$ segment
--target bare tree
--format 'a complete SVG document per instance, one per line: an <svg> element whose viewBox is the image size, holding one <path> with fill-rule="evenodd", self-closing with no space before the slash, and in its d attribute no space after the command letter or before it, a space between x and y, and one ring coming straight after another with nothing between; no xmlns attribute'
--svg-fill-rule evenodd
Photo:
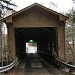
<svg viewBox="0 0 75 75"><path fill-rule="evenodd" d="M3 11L5 10L9 11L7 10L16 11L10 6L17 6L15 4L11 3L11 0L7 1L9 0L0 0L0 49L1 53L0 51L0 57L2 64L3 67L3 61L4 63L3 56L4 58L3 51L3 46L4 48L5 44L4 41L5 43L5 38L3 34L2 33L3 28L1 27L4 25L2 20L3 18ZM4 30L5 32L5 29ZM4 39L3 40L3 38L4 38ZM3 45L4 43L4 46Z"/></svg>
<svg viewBox="0 0 75 75"><path fill-rule="evenodd" d="M73 53L72 51L73 55L73 62L75 66L75 11L73 7L67 14L68 18L69 16L69 21L68 21L71 26L71 28L70 26L71 32L68 32L72 34L71 35L70 37L72 38L72 47L73 51L72 49Z"/></svg>
<svg viewBox="0 0 75 75"><path fill-rule="evenodd" d="M56 3L52 1L53 2L49 2L49 7L50 9L54 9L58 7Z"/></svg>

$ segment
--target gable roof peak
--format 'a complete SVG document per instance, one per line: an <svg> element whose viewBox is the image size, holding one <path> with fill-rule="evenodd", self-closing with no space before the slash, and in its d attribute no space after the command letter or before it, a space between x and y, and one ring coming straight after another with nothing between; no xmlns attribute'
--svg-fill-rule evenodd
<svg viewBox="0 0 75 75"><path fill-rule="evenodd" d="M29 9L33 7L37 6L43 9L43 10L47 10L47 11L59 16L62 16L67 19L68 17L64 15L53 10L44 6L40 4L35 2L35 3L32 4L24 8L17 12L12 14L13 15L10 15L5 18L3 19L5 19L11 16L12 17L13 17Z"/></svg>

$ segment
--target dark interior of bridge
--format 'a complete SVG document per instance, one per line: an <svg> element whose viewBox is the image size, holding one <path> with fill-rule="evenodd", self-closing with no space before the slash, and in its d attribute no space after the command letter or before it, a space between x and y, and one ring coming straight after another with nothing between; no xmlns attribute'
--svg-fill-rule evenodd
<svg viewBox="0 0 75 75"><path fill-rule="evenodd" d="M26 56L26 42L27 42L31 39L35 41L37 44L37 53L43 58L50 61L49 59L52 58L55 60L55 58L58 54L58 48L57 50L58 46L57 45L58 41L57 36L58 32L57 34L57 28L53 27L47 27L49 28L45 27L43 27L39 28L41 27L36 28L32 27L33 28L15 28L15 37L16 51L16 55L17 55L19 59Z"/></svg>

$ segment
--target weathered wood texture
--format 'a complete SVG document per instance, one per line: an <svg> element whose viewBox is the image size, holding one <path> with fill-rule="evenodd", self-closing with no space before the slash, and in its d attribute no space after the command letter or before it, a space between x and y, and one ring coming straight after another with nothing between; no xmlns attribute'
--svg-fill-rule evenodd
<svg viewBox="0 0 75 75"><path fill-rule="evenodd" d="M15 52L16 54L15 45L15 38L14 31L14 27L12 25L8 25L8 48L9 52L8 50L10 56L9 56L11 60L14 59L15 59Z"/></svg>
<svg viewBox="0 0 75 75"><path fill-rule="evenodd" d="M52 13L50 13L46 11L42 10L38 8L36 8L38 9L34 8L30 10L29 10L18 15L13 18L13 23L14 27L18 27L16 28L23 27L58 27L59 20L57 19L59 19L58 16L57 16Z"/></svg>
<svg viewBox="0 0 75 75"><path fill-rule="evenodd" d="M59 57L63 60L65 60L65 29L64 24L65 26L64 22L61 22L59 27L58 28L58 47Z"/></svg>

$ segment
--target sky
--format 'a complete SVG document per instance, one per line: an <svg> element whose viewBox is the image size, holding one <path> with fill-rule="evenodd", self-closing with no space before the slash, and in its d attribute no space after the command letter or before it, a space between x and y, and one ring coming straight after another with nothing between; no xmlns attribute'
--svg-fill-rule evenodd
<svg viewBox="0 0 75 75"><path fill-rule="evenodd" d="M41 4L56 11L60 12L64 12L70 10L74 5L75 7L75 4L71 1L73 0L13 0L11 1L17 5L17 6L16 10L20 10L36 2L37 3Z"/></svg>

